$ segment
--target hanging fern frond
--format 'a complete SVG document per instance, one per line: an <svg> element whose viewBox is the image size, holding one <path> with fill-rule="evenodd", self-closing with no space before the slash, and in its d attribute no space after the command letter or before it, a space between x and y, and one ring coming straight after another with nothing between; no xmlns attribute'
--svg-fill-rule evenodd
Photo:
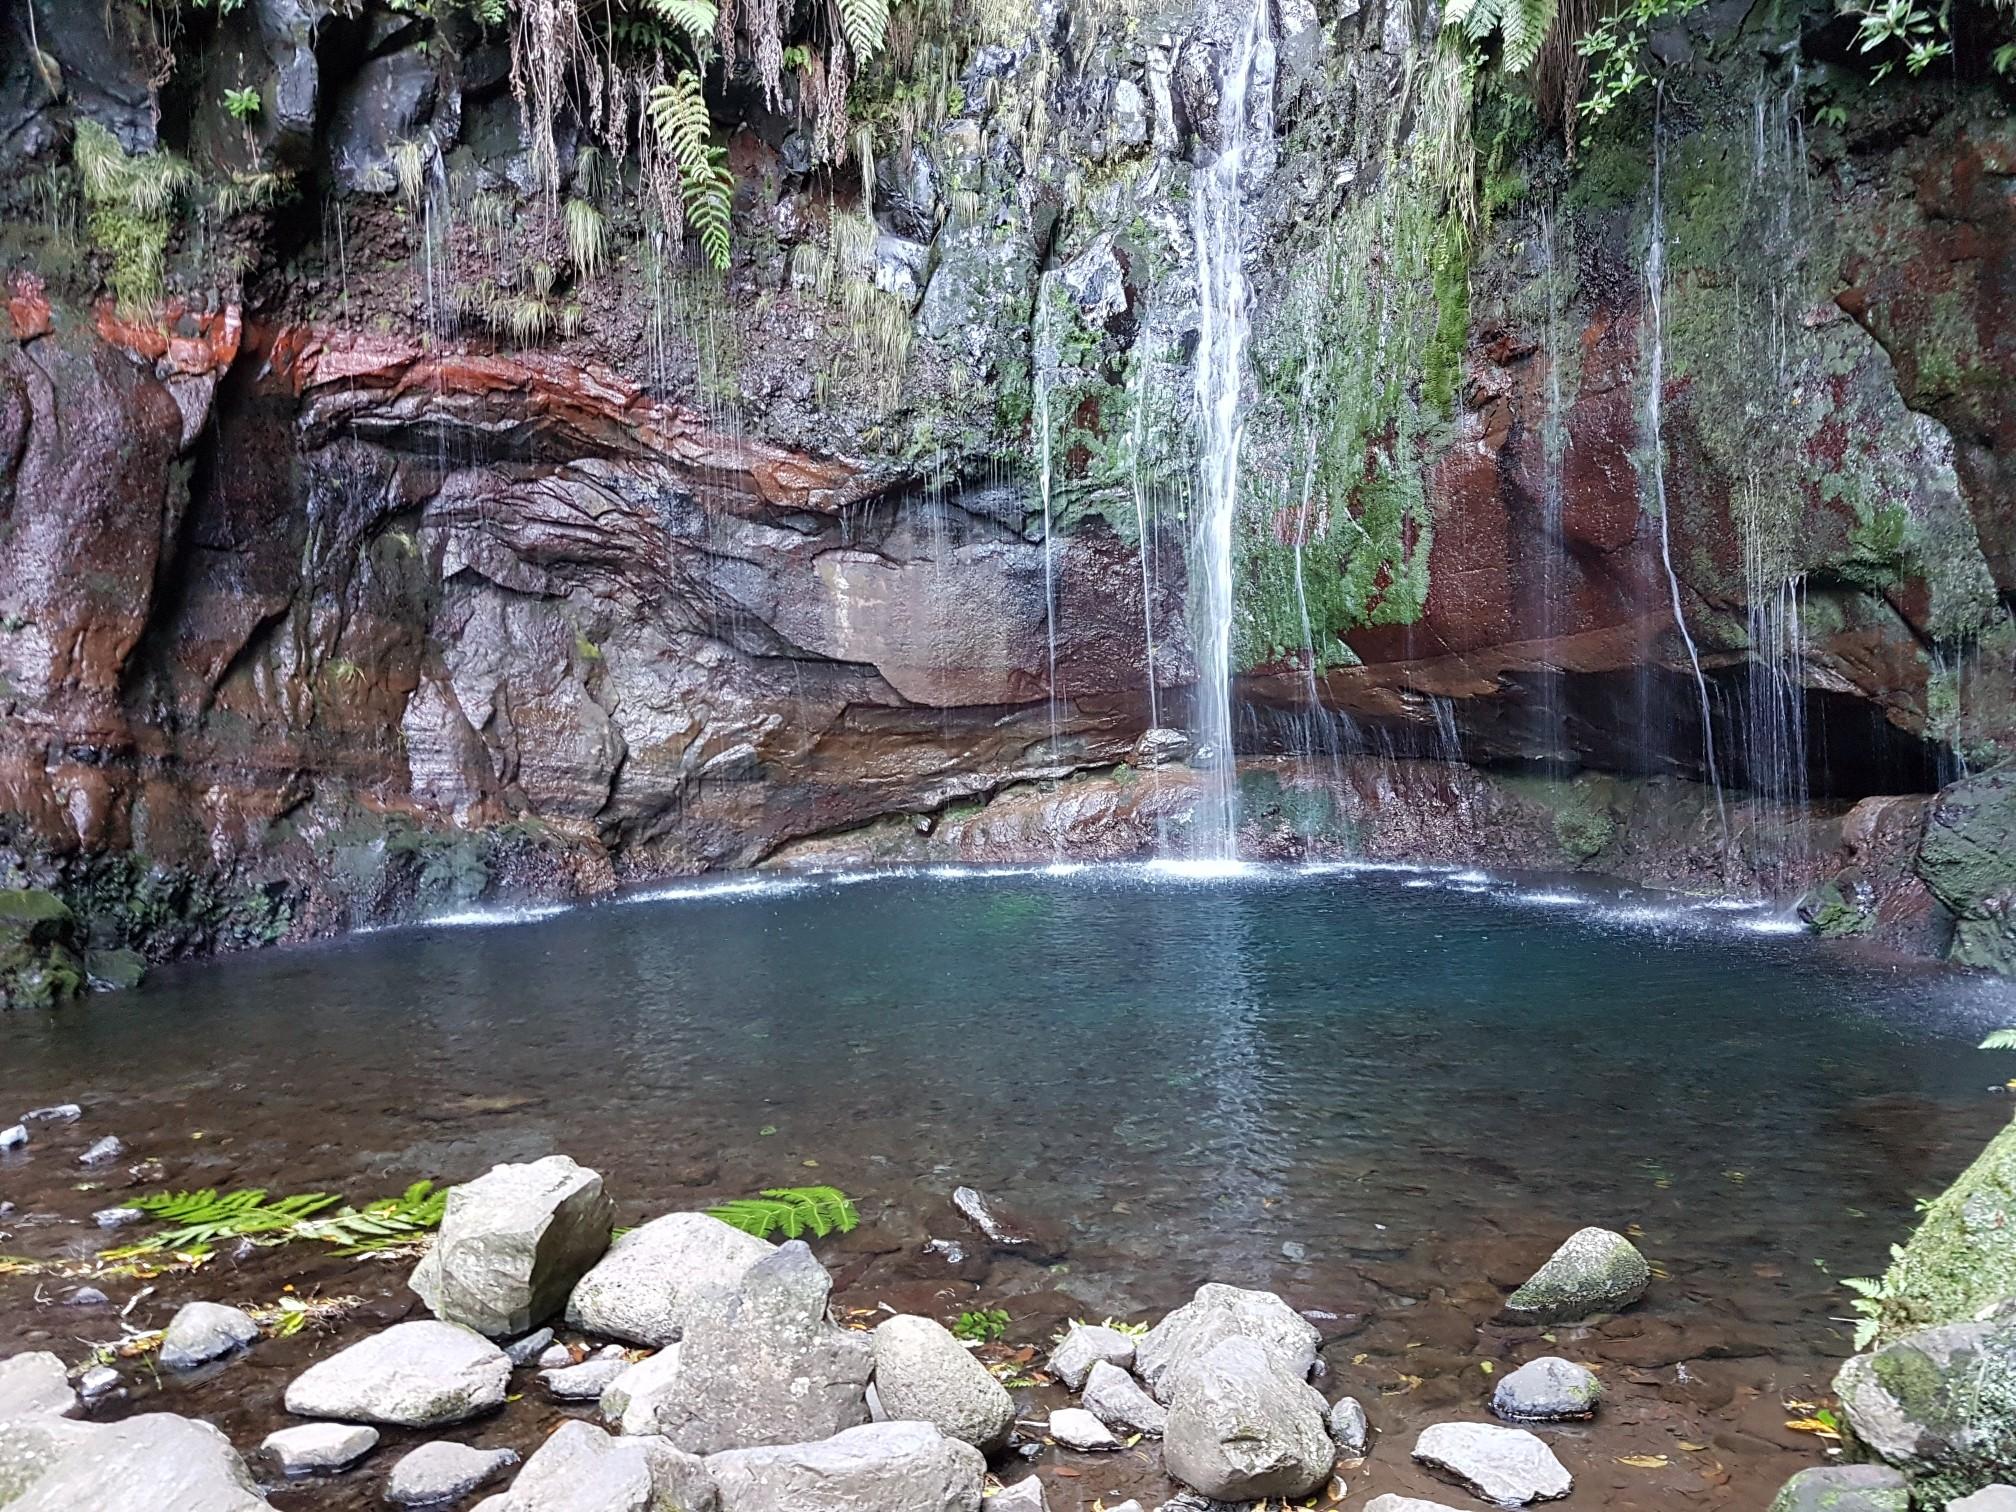
<svg viewBox="0 0 2016 1512"><path fill-rule="evenodd" d="M842 31L858 63L866 63L880 52L885 38L889 19L889 0L834 0Z"/></svg>
<svg viewBox="0 0 2016 1512"><path fill-rule="evenodd" d="M2016 1028L2006 1028L1992 1032L1983 1040L1978 1048L1986 1050L2016 1050Z"/></svg>
<svg viewBox="0 0 2016 1512"><path fill-rule="evenodd" d="M729 226L733 182L726 166L726 153L711 142L712 129L699 75L688 70L650 90L648 110L652 126L676 173L685 220L698 234L704 254L715 268L726 270L729 260Z"/></svg>
<svg viewBox="0 0 2016 1512"><path fill-rule="evenodd" d="M704 57L714 44L719 17L716 5L709 0L642 0L642 7L684 35L691 44L696 56Z"/></svg>
<svg viewBox="0 0 2016 1512"><path fill-rule="evenodd" d="M707 1210L710 1216L760 1238L779 1231L788 1239L799 1238L808 1231L816 1237L850 1232L860 1223L855 1205L838 1189L828 1186L767 1189L759 1197L733 1200Z"/></svg>
<svg viewBox="0 0 2016 1512"><path fill-rule="evenodd" d="M1474 43L1485 42L1495 30L1501 39L1500 68L1508 74L1523 74L1534 63L1554 26L1560 0L1452 0L1444 14L1444 28L1457 28Z"/></svg>

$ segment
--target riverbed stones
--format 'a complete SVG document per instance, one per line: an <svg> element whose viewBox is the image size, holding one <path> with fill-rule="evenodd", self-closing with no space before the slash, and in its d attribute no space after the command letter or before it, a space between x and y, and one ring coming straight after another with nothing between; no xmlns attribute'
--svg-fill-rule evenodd
<svg viewBox="0 0 2016 1512"><path fill-rule="evenodd" d="M182 1306L172 1318L163 1336L159 1355L162 1365L171 1370L189 1370L231 1354L250 1345L260 1337L260 1327L240 1308L199 1300Z"/></svg>
<svg viewBox="0 0 2016 1512"><path fill-rule="evenodd" d="M1082 1452L1099 1452L1117 1450L1122 1447L1119 1440L1096 1415L1083 1408L1060 1408L1051 1411L1047 1430L1051 1438L1061 1447Z"/></svg>
<svg viewBox="0 0 2016 1512"><path fill-rule="evenodd" d="M1036 1476L1031 1475L987 1499L985 1503L985 1512L1049 1512L1049 1506L1042 1482Z"/></svg>
<svg viewBox="0 0 2016 1512"><path fill-rule="evenodd" d="M1643 1256L1625 1236L1601 1228L1587 1227L1570 1236L1549 1259L1509 1300L1505 1311L1518 1321L1545 1324L1579 1321L1599 1313L1619 1311L1640 1299L1649 1285L1650 1269Z"/></svg>
<svg viewBox="0 0 2016 1512"><path fill-rule="evenodd" d="M1048 1371L1073 1391L1084 1389L1094 1365L1103 1362L1124 1370L1134 1365L1137 1346L1134 1338L1113 1328L1073 1321L1049 1358Z"/></svg>
<svg viewBox="0 0 2016 1512"><path fill-rule="evenodd" d="M310 1367L289 1385L284 1399L287 1410L298 1415L429 1429L462 1421L503 1405L510 1373L510 1363L501 1350L475 1331L433 1319L405 1322L340 1351Z"/></svg>
<svg viewBox="0 0 2016 1512"><path fill-rule="evenodd" d="M1103 1360L1094 1364L1082 1391L1082 1405L1115 1433L1162 1437L1166 1429L1167 1409L1152 1398L1126 1371Z"/></svg>
<svg viewBox="0 0 2016 1512"><path fill-rule="evenodd" d="M589 1423L573 1421L562 1424L529 1459L507 1492L496 1498L496 1512L658 1512L665 1508L683 1512L713 1512L718 1502L711 1475L700 1458L679 1452L659 1439L616 1439Z"/></svg>
<svg viewBox="0 0 2016 1512"><path fill-rule="evenodd" d="M36 1415L62 1415L75 1406L76 1397L68 1381L66 1369L58 1356L45 1350L16 1355L0 1361L0 1419Z"/></svg>
<svg viewBox="0 0 2016 1512"><path fill-rule="evenodd" d="M1214 1283L1200 1285L1191 1302L1173 1311L1136 1343L1135 1371L1158 1401L1170 1403L1181 1374L1225 1338L1245 1338L1257 1344L1274 1361L1275 1368L1295 1382L1305 1381L1314 1365L1321 1334L1275 1294Z"/></svg>
<svg viewBox="0 0 2016 1512"><path fill-rule="evenodd" d="M751 1266L774 1252L776 1246L703 1213L674 1213L646 1223L620 1238L576 1286L567 1305L567 1323L588 1333L655 1348L678 1341L684 1330L690 1301L698 1291L711 1287L734 1288Z"/></svg>
<svg viewBox="0 0 2016 1512"><path fill-rule="evenodd" d="M619 1356L613 1358L595 1357L578 1364L541 1371L540 1382L551 1396L561 1401L580 1401L599 1400L607 1387L631 1368L629 1361Z"/></svg>
<svg viewBox="0 0 2016 1512"><path fill-rule="evenodd" d="M652 1434L659 1402L677 1389L679 1346L672 1345L628 1367L605 1387L599 1400L598 1410L605 1421L615 1425L623 1434Z"/></svg>
<svg viewBox="0 0 2016 1512"><path fill-rule="evenodd" d="M95 1168L111 1165L125 1156L126 1145L117 1136L105 1136L92 1144L77 1160L84 1166Z"/></svg>
<svg viewBox="0 0 2016 1512"><path fill-rule="evenodd" d="M261 1443L259 1453L273 1463L282 1474L292 1477L341 1471L358 1462L378 1444L379 1431L369 1426L335 1423L309 1423L278 1430L268 1435Z"/></svg>
<svg viewBox="0 0 2016 1512"><path fill-rule="evenodd" d="M0 1421L0 1500L10 1512L111 1512L142 1508L164 1512L267 1512L270 1507L227 1438L211 1425L166 1412L142 1414L114 1424L89 1424L46 1415Z"/></svg>
<svg viewBox="0 0 2016 1512"><path fill-rule="evenodd" d="M2016 1486L1996 1484L1948 1503L1946 1512L2016 1512Z"/></svg>
<svg viewBox="0 0 2016 1512"><path fill-rule="evenodd" d="M952 1193L953 1208L998 1251L1041 1263L1053 1263L1063 1259L1068 1247L1063 1231L1054 1223L1014 1209L992 1196L970 1186L960 1186Z"/></svg>
<svg viewBox="0 0 2016 1512"><path fill-rule="evenodd" d="M802 1240L776 1248L748 1269L734 1288L707 1288L689 1300L674 1389L659 1397L652 1427L679 1448L704 1455L757 1446L811 1443L869 1421L865 1392L875 1356L870 1336L838 1328L827 1318L831 1279Z"/></svg>
<svg viewBox="0 0 2016 1512"><path fill-rule="evenodd" d="M457 1500L503 1474L520 1460L517 1452L508 1448L484 1449L447 1441L435 1441L415 1448L395 1463L387 1480L385 1500L397 1506L422 1507Z"/></svg>
<svg viewBox="0 0 2016 1512"><path fill-rule="evenodd" d="M852 1427L821 1441L733 1450L709 1456L706 1463L718 1490L720 1512L969 1512L980 1509L986 1462L980 1451L921 1422L895 1422Z"/></svg>
<svg viewBox="0 0 2016 1512"><path fill-rule="evenodd" d="M1412 1454L1421 1463L1456 1480L1479 1497L1505 1508L1564 1498L1572 1491L1572 1477L1545 1442L1529 1431L1474 1423L1436 1424L1421 1432Z"/></svg>
<svg viewBox="0 0 2016 1512"><path fill-rule="evenodd" d="M502 1345L504 1352L514 1368L521 1368L538 1360L553 1345L555 1337L553 1328L543 1327L534 1332Z"/></svg>
<svg viewBox="0 0 2016 1512"><path fill-rule="evenodd" d="M2007 1478L2007 1467L2016 1461L2016 1301L2003 1303L1984 1319L1943 1325L1908 1335L1874 1352L1850 1358L1836 1375L1835 1390L1855 1438L1869 1453L1904 1473L1911 1480L1914 1500L1931 1507Z"/></svg>
<svg viewBox="0 0 2016 1512"><path fill-rule="evenodd" d="M1878 1465L1831 1465L1807 1468L1790 1478L1771 1503L1769 1512L1909 1512L1909 1494L1906 1479L1894 1469ZM1962 1506L1961 1502L1948 1503L1948 1512L1953 1512ZM2008 1512L2016 1512L2015 1502Z"/></svg>
<svg viewBox="0 0 2016 1512"><path fill-rule="evenodd" d="M1354 1397L1347 1396L1340 1399L1331 1407L1327 1417L1327 1427L1340 1456L1351 1459L1363 1459L1370 1451L1371 1432L1368 1417L1362 1404Z"/></svg>
<svg viewBox="0 0 2016 1512"><path fill-rule="evenodd" d="M615 1210L599 1175L561 1154L524 1164L499 1164L475 1180L450 1189L438 1239L416 1267L409 1284L437 1316L495 1338L519 1336L562 1310L575 1286L607 1250Z"/></svg>
<svg viewBox="0 0 2016 1512"><path fill-rule="evenodd" d="M1603 1390L1596 1376L1586 1368L1555 1356L1536 1358L1500 1379L1492 1398L1492 1410L1499 1417L1515 1421L1561 1421L1587 1419L1594 1415Z"/></svg>
<svg viewBox="0 0 2016 1512"><path fill-rule="evenodd" d="M1391 1493L1379 1496L1367 1504L1363 1512L1460 1512L1446 1504Z"/></svg>
<svg viewBox="0 0 2016 1512"><path fill-rule="evenodd" d="M1257 1338L1234 1335L1222 1338L1180 1370L1170 1401L1163 1448L1164 1465L1177 1480L1211 1498L1232 1501L1304 1496L1328 1481L1337 1453L1326 1426L1327 1404L1301 1377L1283 1370L1279 1357Z"/></svg>
<svg viewBox="0 0 2016 1512"><path fill-rule="evenodd" d="M1012 1398L980 1361L945 1328L928 1318L900 1315L886 1319L873 1331L873 1379L883 1412L890 1419L930 1422L947 1436L972 1444L984 1452L1006 1444L1016 1415Z"/></svg>

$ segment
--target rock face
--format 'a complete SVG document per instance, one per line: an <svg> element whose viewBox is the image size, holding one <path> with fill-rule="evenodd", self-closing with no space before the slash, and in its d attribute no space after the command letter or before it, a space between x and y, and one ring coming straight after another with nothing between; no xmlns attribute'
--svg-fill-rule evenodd
<svg viewBox="0 0 2016 1512"><path fill-rule="evenodd" d="M238 1308L207 1302L192 1302L179 1309L168 1325L160 1349L161 1364L172 1370L188 1370L243 1349L261 1337L259 1327L247 1314Z"/></svg>
<svg viewBox="0 0 2016 1512"><path fill-rule="evenodd" d="M875 1328L873 1346L873 1379L884 1414L890 1419L930 1422L948 1437L969 1443L986 1453L1006 1443L1014 1421L1014 1402L1005 1389L950 1332L928 1318L901 1316L887 1319Z"/></svg>
<svg viewBox="0 0 2016 1512"><path fill-rule="evenodd" d="M707 1289L691 1299L673 1390L658 1396L652 1427L680 1449L703 1455L758 1446L814 1442L868 1422L866 1390L875 1357L870 1337L838 1328L827 1318L831 1279L801 1240L784 1244L749 1268L734 1288Z"/></svg>
<svg viewBox="0 0 2016 1512"><path fill-rule="evenodd" d="M678 1341L684 1329L691 1297L707 1287L733 1287L754 1263L773 1253L775 1246L702 1213L673 1213L626 1233L576 1286L567 1304L567 1323L586 1332L655 1348Z"/></svg>
<svg viewBox="0 0 2016 1512"><path fill-rule="evenodd" d="M510 1362L498 1348L471 1330L438 1321L413 1321L396 1325L316 1363L289 1385L284 1399L287 1410L298 1415L417 1428L431 1428L460 1422L503 1405L510 1373Z"/></svg>
<svg viewBox="0 0 2016 1512"><path fill-rule="evenodd" d="M147 1413L110 1425L75 1423L48 1416L0 1420L0 1494L10 1512L76 1512L85 1508L144 1508L167 1512L258 1512L269 1507L229 1441L212 1425L166 1413Z"/></svg>
<svg viewBox="0 0 2016 1512"><path fill-rule="evenodd" d="M76 1405L76 1396L68 1382L66 1369L58 1356L44 1350L15 1355L0 1361L0 1419L34 1415L62 1415Z"/></svg>
<svg viewBox="0 0 2016 1512"><path fill-rule="evenodd" d="M978 1512L986 1461L979 1451L922 1423L885 1423L852 1428L819 1442L729 1451L708 1457L707 1468L718 1485L721 1512L892 1512Z"/></svg>
<svg viewBox="0 0 2016 1512"><path fill-rule="evenodd" d="M1305 1381L1315 1362L1321 1334L1276 1295L1207 1282L1198 1289L1191 1302L1173 1311L1136 1343L1135 1370L1158 1401L1169 1403L1183 1373L1225 1338L1240 1338L1252 1341L1266 1353L1277 1371L1296 1382Z"/></svg>
<svg viewBox="0 0 2016 1512"><path fill-rule="evenodd" d="M1909 1512L1909 1492L1903 1475L1884 1466L1840 1465L1808 1468L1793 1476L1775 1497L1768 1512ZM1948 1503L1949 1512L1963 1503Z"/></svg>
<svg viewBox="0 0 2016 1512"><path fill-rule="evenodd" d="M1601 1384L1589 1369L1557 1357L1542 1357L1526 1364L1502 1378L1493 1392L1492 1409L1498 1416L1512 1420L1547 1421L1585 1419L1593 1416L1601 1396Z"/></svg>
<svg viewBox="0 0 2016 1512"><path fill-rule="evenodd" d="M1951 956L1959 963L2016 975L2016 858L2016 769L2007 765L1954 784L1942 793L1930 812L1917 866L1931 891L1952 911L1957 925Z"/></svg>
<svg viewBox="0 0 2016 1512"><path fill-rule="evenodd" d="M1967 1494L2006 1478L2007 1466L2016 1460L2016 1302L2008 1302L1982 1320L1947 1324L1909 1335L1844 1363L1834 1385L1856 1445L1910 1477L1914 1497L1931 1505Z"/></svg>
<svg viewBox="0 0 2016 1512"><path fill-rule="evenodd" d="M1610 1231L1590 1226L1572 1235L1533 1277L1515 1292L1507 1304L1506 1313L1522 1321L1549 1323L1578 1321L1597 1313L1618 1311L1642 1298L1651 1278L1648 1264L1627 1238Z"/></svg>
<svg viewBox="0 0 2016 1512"><path fill-rule="evenodd" d="M1213 1499L1234 1501L1303 1497L1328 1481L1337 1450L1326 1428L1326 1403L1300 1376L1283 1372L1278 1355L1253 1338L1231 1334L1180 1368L1170 1402L1163 1449L1164 1464L1176 1479Z"/></svg>
<svg viewBox="0 0 2016 1512"><path fill-rule="evenodd" d="M1572 1491L1572 1477L1544 1441L1527 1431L1477 1424L1437 1424L1422 1432L1412 1453L1416 1460L1449 1476L1485 1500L1507 1508L1564 1498Z"/></svg>
<svg viewBox="0 0 2016 1512"><path fill-rule="evenodd" d="M475 1181L450 1189L438 1240L414 1270L410 1286L438 1317L493 1337L516 1337L561 1311L576 1284L608 1247L615 1206L603 1191L600 1177L561 1154L523 1165L499 1165Z"/></svg>

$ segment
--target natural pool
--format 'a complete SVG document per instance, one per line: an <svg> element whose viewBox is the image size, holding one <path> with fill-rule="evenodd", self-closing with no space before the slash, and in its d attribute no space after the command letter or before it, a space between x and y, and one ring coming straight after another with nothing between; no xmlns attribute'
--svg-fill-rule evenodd
<svg viewBox="0 0 2016 1512"><path fill-rule="evenodd" d="M1001 1305L1033 1343L1068 1315L1159 1315L1207 1278L1276 1289L1299 1307L1336 1314L1325 1359L1395 1441L1361 1473L1364 1490L1447 1494L1406 1464L1400 1432L1481 1409L1496 1365L1540 1353L1535 1332L1493 1322L1499 1301L1570 1231L1587 1223L1632 1230L1661 1273L1645 1303L1611 1323L1560 1331L1559 1351L1601 1366L1612 1403L1594 1425L1550 1432L1579 1481L1567 1507L1757 1506L1819 1447L1783 1426L1849 1349L1839 1277L1872 1274L1911 1222L1913 1199L1941 1188L2010 1112L1988 1088L2013 1068L1973 1048L1985 1030L2016 1019L2011 987L1786 936L1764 914L1473 874L1331 867L1203 877L1139 868L698 883L528 921L471 920L161 972L147 988L60 1015L0 1018L5 1088L21 1106L69 1099L90 1109L72 1144L111 1132L164 1166L156 1184L388 1193L421 1176L464 1180L496 1162L562 1151L604 1172L624 1222L773 1185L826 1181L861 1200L864 1228L826 1251L845 1303L939 1313ZM404 1307L403 1270L336 1263L295 1247L163 1281L129 1321L154 1327L189 1296L235 1300L288 1283L363 1294L372 1323ZM73 1150L50 1142L0 1160L0 1196L18 1204L9 1254L78 1253L109 1241L87 1221L117 1190L81 1190ZM963 1182L1063 1223L1072 1243L1063 1265L947 1263L924 1240L967 1237L945 1200ZM251 1447L274 1418L285 1377L327 1344L296 1338L166 1393ZM119 1329L112 1309L61 1308L61 1287L0 1279L5 1351L35 1340L73 1358ZM1084 1500L1160 1483L1133 1454L1072 1460ZM369 1506L365 1487L283 1491L280 1506Z"/></svg>

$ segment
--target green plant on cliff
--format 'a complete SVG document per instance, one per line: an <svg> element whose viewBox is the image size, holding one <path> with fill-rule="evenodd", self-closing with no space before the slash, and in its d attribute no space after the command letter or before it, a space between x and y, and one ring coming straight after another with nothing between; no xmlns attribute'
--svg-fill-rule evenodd
<svg viewBox="0 0 2016 1512"><path fill-rule="evenodd" d="M91 120L82 120L77 124L72 156L83 187L91 243L108 259L107 282L122 313L135 316L151 315L162 299L165 258L173 210L195 179L187 165L169 153L128 154L109 131Z"/></svg>

